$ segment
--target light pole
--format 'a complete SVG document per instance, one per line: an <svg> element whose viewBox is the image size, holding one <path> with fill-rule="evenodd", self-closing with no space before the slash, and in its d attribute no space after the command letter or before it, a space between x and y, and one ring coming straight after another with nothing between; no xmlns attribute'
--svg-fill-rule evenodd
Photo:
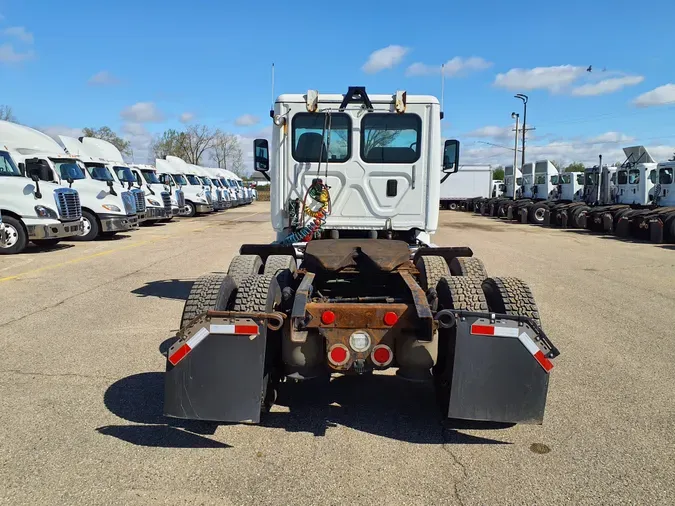
<svg viewBox="0 0 675 506"><path fill-rule="evenodd" d="M526 126L526 116L527 110L528 96L520 93L514 96L514 98L517 98L523 101L524 109L523 117L522 134L522 162L521 167L525 165L525 148L527 127Z"/></svg>
<svg viewBox="0 0 675 506"><path fill-rule="evenodd" d="M512 112L512 118L516 120L515 129L514 154L513 175L513 184L512 182L513 189L513 197L514 201L516 197L516 191L517 169L517 156L518 150L517 148L518 144L519 122L519 114Z"/></svg>

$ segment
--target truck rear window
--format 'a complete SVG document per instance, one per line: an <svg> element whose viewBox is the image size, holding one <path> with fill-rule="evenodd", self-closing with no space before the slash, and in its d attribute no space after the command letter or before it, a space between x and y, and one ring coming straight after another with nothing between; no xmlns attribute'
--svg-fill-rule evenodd
<svg viewBox="0 0 675 506"><path fill-rule="evenodd" d="M292 123L292 157L299 162L317 162L321 161L338 162L345 162L351 157L351 119L348 114L340 113L332 113L328 115L324 113L298 113L293 116Z"/></svg>
<svg viewBox="0 0 675 506"><path fill-rule="evenodd" d="M618 171L618 184L623 185L628 183L628 178L627 171L623 170L624 171Z"/></svg>
<svg viewBox="0 0 675 506"><path fill-rule="evenodd" d="M420 157L421 119L417 114L371 113L364 116L361 123L361 159L368 163L415 163Z"/></svg>

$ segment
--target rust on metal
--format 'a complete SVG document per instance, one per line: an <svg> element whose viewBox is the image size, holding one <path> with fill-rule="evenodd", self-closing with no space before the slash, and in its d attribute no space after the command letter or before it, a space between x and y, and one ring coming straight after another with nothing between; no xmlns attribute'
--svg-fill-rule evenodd
<svg viewBox="0 0 675 506"><path fill-rule="evenodd" d="M229 311L209 310L204 314L208 317L225 318L244 318L261 319L266 320L267 327L271 330L279 330L283 325L286 315L280 312L272 312L268 313L262 312L251 312Z"/></svg>
<svg viewBox="0 0 675 506"><path fill-rule="evenodd" d="M382 239L371 239L367 240L355 239L342 239L338 240L327 239L311 242L306 246L303 264L309 271L326 271L333 272L342 270L346 268L352 268L362 272L373 270L384 272L390 272L405 264L410 262L410 251L407 243L403 241Z"/></svg>
<svg viewBox="0 0 675 506"><path fill-rule="evenodd" d="M391 304L385 303L324 303L318 302L307 304L306 310L312 317L306 327L310 328L336 328L355 329L360 328L387 329L392 327L384 323L384 317L387 312L392 312L396 314L399 320L393 325L400 328L416 328L418 323L416 312L413 305L398 303ZM335 321L330 324L322 324L321 317L322 313L329 310L335 314Z"/></svg>
<svg viewBox="0 0 675 506"><path fill-rule="evenodd" d="M438 325L434 319L425 293L411 274L405 271L400 271L399 274L403 279L408 287L412 296L419 321L419 327L420 331L418 339L421 341L432 341L434 333Z"/></svg>

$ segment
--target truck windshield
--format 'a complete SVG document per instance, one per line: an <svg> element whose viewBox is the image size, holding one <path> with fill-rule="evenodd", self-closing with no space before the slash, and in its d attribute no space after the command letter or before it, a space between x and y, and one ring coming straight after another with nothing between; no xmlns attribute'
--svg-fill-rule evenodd
<svg viewBox="0 0 675 506"><path fill-rule="evenodd" d="M85 175L82 169L75 161L71 160L63 160L51 159L55 166L56 170L60 177L63 181L67 181L68 179L79 180L84 179Z"/></svg>
<svg viewBox="0 0 675 506"><path fill-rule="evenodd" d="M137 181L134 175L131 170L127 167L118 166L114 166L113 168L116 174L120 181L130 183L136 183Z"/></svg>
<svg viewBox="0 0 675 506"><path fill-rule="evenodd" d="M220 180L223 186L227 188L229 188L229 185L226 179L224 178L220 178Z"/></svg>
<svg viewBox="0 0 675 506"><path fill-rule="evenodd" d="M160 181L157 176L155 172L150 170L142 170L141 172L147 184L160 184Z"/></svg>
<svg viewBox="0 0 675 506"><path fill-rule="evenodd" d="M583 185L584 183L584 175L582 172L581 174L577 174L576 178L577 182L579 185Z"/></svg>
<svg viewBox="0 0 675 506"><path fill-rule="evenodd" d="M113 177L109 170L104 165L100 164L89 163L85 163L85 166L91 177L96 180L103 181L114 181Z"/></svg>
<svg viewBox="0 0 675 506"><path fill-rule="evenodd" d="M193 175L186 175L187 180L188 180L190 185L197 185L201 186L202 184L199 179L199 178Z"/></svg>
<svg viewBox="0 0 675 506"><path fill-rule="evenodd" d="M210 180L208 178L204 177L201 177L199 178L203 185L210 186L212 186L212 184Z"/></svg>
<svg viewBox="0 0 675 506"><path fill-rule="evenodd" d="M211 180L214 186L218 187L222 187L222 186L219 180L214 178Z"/></svg>
<svg viewBox="0 0 675 506"><path fill-rule="evenodd" d="M21 176L20 172L14 163L8 152L0 151L0 176Z"/></svg>
<svg viewBox="0 0 675 506"><path fill-rule="evenodd" d="M188 184L188 183L185 177L181 174L172 174L173 178L176 183L177 184L182 185L184 186Z"/></svg>
<svg viewBox="0 0 675 506"><path fill-rule="evenodd" d="M243 187L243 185L241 181L239 180L237 180L237 183L239 187Z"/></svg>

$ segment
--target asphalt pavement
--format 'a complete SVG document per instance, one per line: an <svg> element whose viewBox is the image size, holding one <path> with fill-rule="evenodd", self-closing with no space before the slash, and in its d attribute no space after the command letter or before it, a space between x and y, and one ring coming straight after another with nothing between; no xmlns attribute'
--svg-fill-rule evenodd
<svg viewBox="0 0 675 506"><path fill-rule="evenodd" d="M284 384L274 408L261 425L219 425L168 420L162 416L164 353L179 325L183 304L193 281L204 273L226 271L240 244L272 241L268 204L262 202L208 216L143 228L110 240L63 244L51 252L31 247L25 254L0 257L0 384L0 504L23 504L237 504L303 505L332 504L675 504L675 250L673 246L629 242L579 231L551 230L446 210L434 240L439 245L469 245L493 275L521 277L530 284L538 302L545 331L562 352L553 368L544 425L503 426L450 423L440 418L430 386L405 382L391 375L335 379L326 390L312 385Z"/></svg>

